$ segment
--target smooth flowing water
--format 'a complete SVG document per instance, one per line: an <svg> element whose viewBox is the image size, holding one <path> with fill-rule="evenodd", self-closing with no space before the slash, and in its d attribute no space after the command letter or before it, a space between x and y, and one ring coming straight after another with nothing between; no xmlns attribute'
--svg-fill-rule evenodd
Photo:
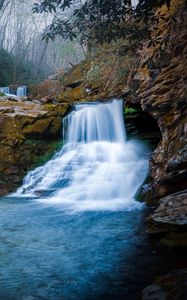
<svg viewBox="0 0 187 300"><path fill-rule="evenodd" d="M37 200L43 203L47 203L53 205L57 205L74 212L88 210L115 210L124 209L129 210L142 207L142 204L136 201L134 197L138 189L146 177L148 165L148 152L143 145L136 141L126 139L123 115L123 104L121 100L115 100L109 103L99 103L75 105L74 109L64 120L64 125L65 131L64 138L66 142L65 146L46 164L29 173L24 180L23 186L17 191L16 195L49 195L46 197Z"/></svg>
<svg viewBox="0 0 187 300"><path fill-rule="evenodd" d="M0 300L31 300L40 299L53 300L134 299L147 280L144 269L149 269L154 265L154 257L148 244L143 221L146 209L143 205L135 200L135 196L147 173L149 152L140 142L133 140L128 141L126 137L123 116L123 103L119 99L105 104L99 103L75 105L73 111L64 119L63 123L65 144L59 152L46 164L28 173L22 185L17 192L9 197L1 198L0 205L0 224L1 228L0 239Z"/></svg>
<svg viewBox="0 0 187 300"><path fill-rule="evenodd" d="M15 91L15 88L13 92L12 89L13 88L7 87L2 87L0 88L0 92L5 94L6 95L11 97L13 96L22 97L27 96L27 86L19 86Z"/></svg>
<svg viewBox="0 0 187 300"><path fill-rule="evenodd" d="M17 88L17 90L16 94L18 97L22 97L27 96L27 87L25 86L21 86Z"/></svg>

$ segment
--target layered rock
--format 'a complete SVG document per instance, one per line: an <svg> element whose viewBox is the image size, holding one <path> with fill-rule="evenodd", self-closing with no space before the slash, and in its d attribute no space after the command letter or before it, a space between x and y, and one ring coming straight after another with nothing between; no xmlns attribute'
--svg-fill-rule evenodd
<svg viewBox="0 0 187 300"><path fill-rule="evenodd" d="M150 164L152 181L155 194L159 197L184 189L187 185L187 83L187 16L187 11L185 1L172 1L171 12L173 13L172 17L168 17L168 13L163 6L158 13L165 19L160 21L157 31L153 34L153 38L160 43L155 43L155 47L148 48L146 43L141 51L139 51L139 64L129 79L129 85L134 96L134 101L140 102L143 110L147 111L156 119L161 131L162 139L159 145L155 151Z"/></svg>
<svg viewBox="0 0 187 300"><path fill-rule="evenodd" d="M61 121L62 117L68 108L68 105L63 104L59 105L39 105L31 102L19 103L8 101L1 101L0 116L0 195L6 194L16 188L21 182L22 178L28 170L37 165L41 160L44 154L49 159L48 155L53 152L58 145L57 141L61 134Z"/></svg>
<svg viewBox="0 0 187 300"><path fill-rule="evenodd" d="M161 199L160 200L160 204L159 206L149 218L148 220L149 226L148 228L150 233L165 233L173 231L174 232L178 232L182 231L186 228L187 231L187 190L185 190L167 196Z"/></svg>

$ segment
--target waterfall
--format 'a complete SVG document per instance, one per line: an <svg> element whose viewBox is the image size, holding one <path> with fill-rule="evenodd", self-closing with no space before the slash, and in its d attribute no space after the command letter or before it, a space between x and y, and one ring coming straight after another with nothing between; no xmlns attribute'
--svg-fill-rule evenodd
<svg viewBox="0 0 187 300"><path fill-rule="evenodd" d="M22 97L27 96L27 87L25 86L19 86L17 89L16 95L19 97Z"/></svg>
<svg viewBox="0 0 187 300"><path fill-rule="evenodd" d="M0 90L0 92L6 94L10 94L10 87L1 87Z"/></svg>
<svg viewBox="0 0 187 300"><path fill-rule="evenodd" d="M148 167L148 155L147 151L141 143L133 140L127 141L125 131L123 115L123 104L122 100L115 100L105 103L92 103L78 104L74 106L74 110L65 117L63 121L63 137L65 140L65 144L59 152L55 154L53 158L44 165L28 173L24 180L22 187L18 189L17 195L27 195L36 196L39 202L52 205L57 205L71 211L98 210L116 210L123 209L130 210L135 208L139 208L143 205L136 201L134 197L138 189L145 179Z"/></svg>
<svg viewBox="0 0 187 300"><path fill-rule="evenodd" d="M22 97L27 96L27 87L25 86L19 86L16 91L16 95L11 93L10 87L2 87L0 88L0 92L5 94L9 96L9 95L11 96L15 96Z"/></svg>

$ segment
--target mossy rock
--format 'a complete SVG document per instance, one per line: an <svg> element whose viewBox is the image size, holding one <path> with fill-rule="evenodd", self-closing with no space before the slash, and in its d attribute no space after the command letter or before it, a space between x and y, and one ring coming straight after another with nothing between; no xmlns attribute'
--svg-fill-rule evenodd
<svg viewBox="0 0 187 300"><path fill-rule="evenodd" d="M67 89L63 94L58 97L59 102L66 102L70 103L78 101L85 98L85 92L84 88L79 86L80 87L77 87L73 89Z"/></svg>
<svg viewBox="0 0 187 300"><path fill-rule="evenodd" d="M66 87L73 84L71 83L79 82L83 82L85 80L87 73L91 67L92 61L88 59L85 60L81 62L76 66L63 75L62 80L65 87Z"/></svg>
<svg viewBox="0 0 187 300"><path fill-rule="evenodd" d="M45 137L54 138L58 136L61 128L62 122L60 117L52 118L54 117L49 117L45 118L42 118L37 120L32 124L30 124L26 126L22 129L24 136L32 138L38 138Z"/></svg>
<svg viewBox="0 0 187 300"><path fill-rule="evenodd" d="M21 146L16 148L10 147L1 147L0 152L0 195L4 195L16 189L22 184L22 180L28 171L33 169L43 164L50 159L55 153L63 144L63 140L59 140L49 141L51 140L26 139Z"/></svg>

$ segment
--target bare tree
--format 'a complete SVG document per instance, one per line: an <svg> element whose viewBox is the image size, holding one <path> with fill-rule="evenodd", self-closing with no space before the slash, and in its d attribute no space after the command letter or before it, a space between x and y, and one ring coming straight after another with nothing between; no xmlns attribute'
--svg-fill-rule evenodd
<svg viewBox="0 0 187 300"><path fill-rule="evenodd" d="M3 49L8 52L11 56L15 58L15 62L13 66L14 70L14 76L13 83L17 83L17 81L24 80L25 74L21 75L20 66L25 66L21 69L29 70L29 74L27 74L27 78L30 82L47 77L51 74L58 72L62 69L67 69L81 60L85 57L84 49L82 49L79 40L71 42L64 40L60 37L59 37L54 41L47 42L42 40L43 29L51 22L51 16L45 13L40 15L32 14L32 1L28 0L0 0L1 7L0 14L0 50Z"/></svg>

